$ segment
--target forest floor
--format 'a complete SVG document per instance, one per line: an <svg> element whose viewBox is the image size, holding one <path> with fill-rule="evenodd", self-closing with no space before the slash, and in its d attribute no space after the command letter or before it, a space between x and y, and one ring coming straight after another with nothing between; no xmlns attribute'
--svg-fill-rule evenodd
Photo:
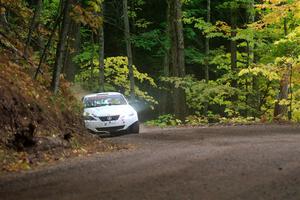
<svg viewBox="0 0 300 200"><path fill-rule="evenodd" d="M18 173L1 176L0 181L0 195L3 200L21 199L25 200L64 199L131 199L186 199L233 200L237 199L244 200L263 199L282 200L286 199L293 200L299 199L300 193L300 127L288 125L261 125L257 126L242 126L228 127L152 129L146 128L138 135L120 135L116 137L108 137L104 141L123 145L132 144L133 147L128 150L118 151L113 153L97 154L86 157L71 159L66 162L61 162L54 166L23 173Z"/></svg>

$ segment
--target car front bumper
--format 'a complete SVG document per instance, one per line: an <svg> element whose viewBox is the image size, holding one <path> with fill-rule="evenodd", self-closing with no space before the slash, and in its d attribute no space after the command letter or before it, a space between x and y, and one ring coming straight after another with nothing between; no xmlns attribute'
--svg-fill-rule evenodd
<svg viewBox="0 0 300 200"><path fill-rule="evenodd" d="M106 132L116 132L126 130L133 124L138 121L138 117L136 116L130 116L132 117L121 118L117 120L113 121L106 121L104 122L100 120L94 121L85 120L85 127L90 130L97 133Z"/></svg>

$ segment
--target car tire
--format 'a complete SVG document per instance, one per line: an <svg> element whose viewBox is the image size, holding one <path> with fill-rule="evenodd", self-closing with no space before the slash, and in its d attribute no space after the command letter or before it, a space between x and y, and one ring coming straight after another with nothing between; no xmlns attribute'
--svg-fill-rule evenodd
<svg viewBox="0 0 300 200"><path fill-rule="evenodd" d="M140 130L139 122L138 121L134 123L134 124L130 126L129 133L138 134L139 134Z"/></svg>

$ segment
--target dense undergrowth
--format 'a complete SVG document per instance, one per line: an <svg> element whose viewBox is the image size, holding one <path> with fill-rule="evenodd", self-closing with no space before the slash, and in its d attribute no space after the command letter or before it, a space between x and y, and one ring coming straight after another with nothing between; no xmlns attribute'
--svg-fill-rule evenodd
<svg viewBox="0 0 300 200"><path fill-rule="evenodd" d="M211 115L206 117L204 116L192 115L188 116L183 120L178 119L173 115L169 114L167 115L162 115L155 119L145 122L145 125L151 127L159 127L163 128L170 127L191 127L196 126L194 127L200 126L221 125L249 125L275 123L293 123L286 120L278 120L276 121L265 118L242 117L243 116L229 118L227 117L222 117L219 115Z"/></svg>

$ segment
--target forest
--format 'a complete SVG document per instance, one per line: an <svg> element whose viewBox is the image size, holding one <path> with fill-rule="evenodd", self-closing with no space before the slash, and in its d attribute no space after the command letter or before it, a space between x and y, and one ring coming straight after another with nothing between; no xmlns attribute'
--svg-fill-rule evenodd
<svg viewBox="0 0 300 200"><path fill-rule="evenodd" d="M210 192L215 200L220 193L220 198L257 199L261 191L266 199L297 199L299 182L297 178L299 147L298 139L300 116L300 0L0 0L0 174L38 168L73 157L82 157L55 169L56 174L47 169L45 173L27 174L19 180L0 179L0 196L5 199L4 187L13 195L10 199L16 199L17 191L35 196L27 199L42 197L52 199L68 188L64 199L81 199L92 198L95 191L101 193L98 199L103 199L109 192L120 195L124 199L123 191L128 192L127 200L137 192L143 195L153 192L149 199L154 199L155 195L174 195L175 199L181 198L200 199ZM102 122L100 114L91 119L106 125L119 120L122 126L106 127L127 133L119 137L111 136L107 139L89 130L85 123L92 114L84 115L83 95L102 92L119 92L124 94L134 108L127 113L122 113L113 119L110 112ZM134 122L138 130L142 121L140 136L125 126L125 117L139 116ZM119 150L133 150L106 158L103 154ZM85 196L77 198L73 195L84 195L79 189L89 187ZM192 188L196 194L203 189L203 195L195 198ZM187 196L175 196L180 192L188 192ZM283 191L287 192L287 196L276 195ZM274 193L264 192L271 187ZM101 107L112 108L109 103ZM224 196L226 186L229 197ZM104 130L95 126L95 130Z"/></svg>
<svg viewBox="0 0 300 200"><path fill-rule="evenodd" d="M2 56L1 67L7 69L12 65L26 74L35 85L42 85L48 100L58 102L61 107L80 110L73 101L65 100L65 91L74 85L79 85L84 89L91 92L118 91L124 93L137 108L143 120L156 119L146 122L151 125L180 125L184 124L197 125L222 122L268 122L276 120L289 120L297 122L300 120L300 75L300 2L296 0L175 0L81 0L0 0L0 40Z"/></svg>

